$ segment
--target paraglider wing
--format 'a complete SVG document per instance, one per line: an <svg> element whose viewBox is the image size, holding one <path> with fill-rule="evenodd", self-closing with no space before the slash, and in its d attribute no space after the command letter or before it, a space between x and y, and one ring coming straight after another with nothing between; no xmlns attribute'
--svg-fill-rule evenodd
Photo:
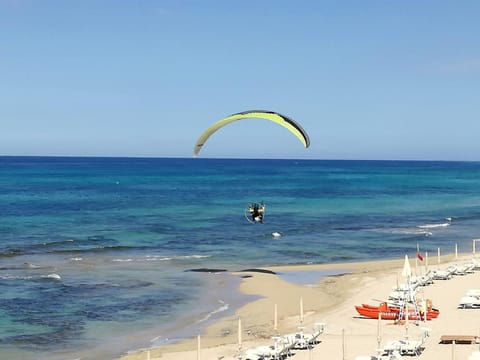
<svg viewBox="0 0 480 360"><path fill-rule="evenodd" d="M250 118L258 118L268 120L276 123L286 128L294 134L303 144L306 148L310 146L310 141L308 135L300 125L292 119L286 116L276 112L265 110L251 110L230 115L224 118L207 128L197 141L194 148L194 156L198 155L202 147L210 136L215 132L222 127L235 121Z"/></svg>

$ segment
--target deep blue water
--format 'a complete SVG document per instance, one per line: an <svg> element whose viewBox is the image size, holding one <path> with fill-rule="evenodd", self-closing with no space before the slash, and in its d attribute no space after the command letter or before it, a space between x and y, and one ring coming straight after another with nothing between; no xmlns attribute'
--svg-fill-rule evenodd
<svg viewBox="0 0 480 360"><path fill-rule="evenodd" d="M197 268L216 268L232 270L270 265L339 262L403 257L405 253L415 254L417 242L422 250L435 253L439 246L444 253L453 252L455 242L461 251L469 253L480 224L480 162L347 161L287 160L90 158L0 157L0 359L65 358L64 352L78 352L80 358L90 358L80 350L89 349L92 358L112 358L129 349L151 344L147 340L166 341L166 337L187 336L191 324L204 325L205 321L234 310L235 302L244 302L232 290L236 282L226 274L215 275L185 271ZM263 201L268 205L264 224L251 224L245 219L244 208L252 201ZM219 291L205 293L205 284ZM282 238L274 239L271 232L281 232Z"/></svg>

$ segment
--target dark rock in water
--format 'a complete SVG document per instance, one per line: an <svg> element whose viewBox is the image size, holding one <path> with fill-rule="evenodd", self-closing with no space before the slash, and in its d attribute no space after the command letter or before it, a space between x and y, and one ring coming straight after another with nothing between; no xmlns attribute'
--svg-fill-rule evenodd
<svg viewBox="0 0 480 360"><path fill-rule="evenodd" d="M241 270L241 272L257 272L259 273L274 274L275 276L276 272L270 270L262 269L257 269L253 268L255 269L249 269Z"/></svg>
<svg viewBox="0 0 480 360"><path fill-rule="evenodd" d="M252 278L254 276L250 275L243 275L240 277L244 279L248 278Z"/></svg>
<svg viewBox="0 0 480 360"><path fill-rule="evenodd" d="M199 268L195 269L189 269L184 271L191 272L203 272L212 273L225 272L228 270L224 269L218 269L202 268Z"/></svg>

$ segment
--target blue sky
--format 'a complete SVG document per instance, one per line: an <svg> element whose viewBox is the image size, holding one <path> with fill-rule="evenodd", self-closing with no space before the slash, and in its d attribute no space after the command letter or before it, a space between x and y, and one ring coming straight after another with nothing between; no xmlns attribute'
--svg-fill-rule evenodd
<svg viewBox="0 0 480 360"><path fill-rule="evenodd" d="M196 138L212 123L230 114L249 109L271 109L295 118L310 134L311 147L307 149L290 133L278 125L259 119L234 123L213 134L199 155L204 157L351 159L480 160L480 24L480 1L289 1L275 0L210 1L102 1L0 0L0 155L129 156L190 157Z"/></svg>

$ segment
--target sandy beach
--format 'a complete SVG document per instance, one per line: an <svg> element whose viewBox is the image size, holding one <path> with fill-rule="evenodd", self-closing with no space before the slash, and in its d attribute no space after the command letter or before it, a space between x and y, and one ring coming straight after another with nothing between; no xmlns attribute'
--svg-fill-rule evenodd
<svg viewBox="0 0 480 360"><path fill-rule="evenodd" d="M319 337L320 343L310 350L295 350L292 359L301 360L326 358L333 359L354 359L358 356L375 355L379 340L381 349L390 341L404 339L406 335L413 340L420 339L424 328L428 328L430 336L426 339L425 349L419 357L426 360L451 359L467 359L472 352L479 349L479 344L440 344L440 336L445 335L480 335L480 309L457 309L458 302L469 289L480 289L480 270L463 276L455 275L449 280L435 280L433 284L423 287L418 291L424 298L431 299L434 307L440 310L439 317L430 321L417 323L396 323L392 320L383 320L379 323L376 319L369 319L359 316L354 307L363 303L378 305L380 300L385 300L396 285L405 282L402 272L404 258L396 260L352 263L293 266L265 268L277 274L272 274L253 271L237 273L243 278L240 291L261 297L237 310L234 316L226 317L209 327L200 339L200 354L198 350L198 338L188 339L179 343L156 348L133 351L122 356L121 360L158 359L166 360L181 359L236 359L239 353L238 336L238 318L242 323L241 352L262 345L273 345L272 337L300 331L299 326L303 326L305 332L311 332L316 323L325 323L325 330ZM426 269L425 262L410 258L412 272L420 275L429 270L442 270L451 265L459 266L473 261L472 254L460 254L456 259L453 254L435 258ZM343 274L323 277L318 283L304 285L285 280L280 274L285 273L297 274L326 270L337 270ZM277 329L274 329L275 307L277 311Z"/></svg>

